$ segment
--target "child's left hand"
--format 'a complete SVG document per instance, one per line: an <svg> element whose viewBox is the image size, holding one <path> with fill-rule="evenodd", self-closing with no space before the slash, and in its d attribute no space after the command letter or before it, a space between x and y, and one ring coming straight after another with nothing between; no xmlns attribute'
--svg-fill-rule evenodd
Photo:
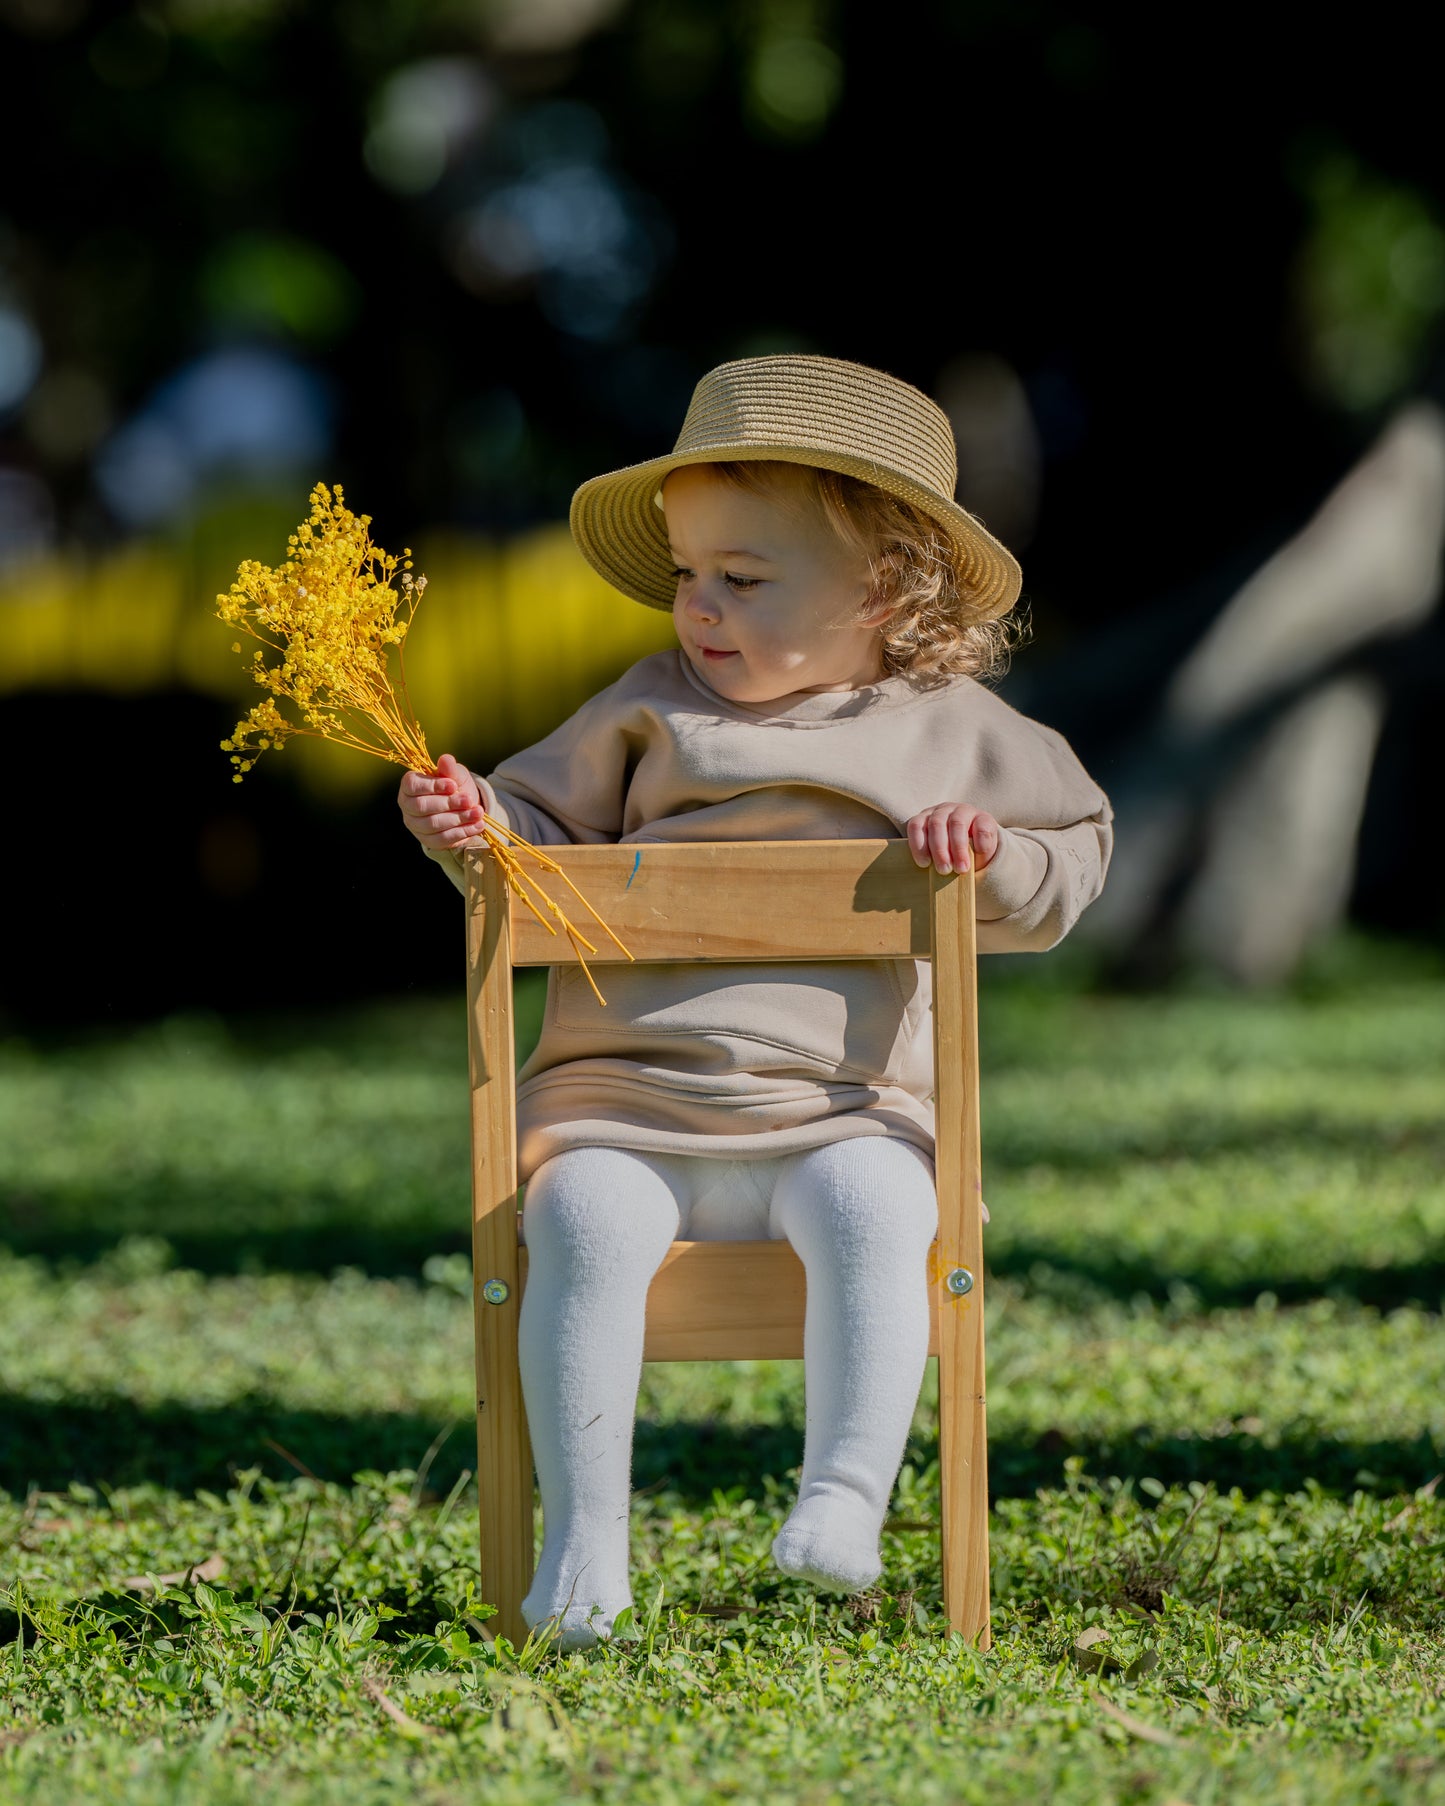
<svg viewBox="0 0 1445 1806"><path fill-rule="evenodd" d="M941 873L968 871L972 862L980 872L987 867L998 851L1001 831L998 823L989 813L967 806L944 803L919 813L907 821L906 832L915 861L921 867L931 864Z"/></svg>

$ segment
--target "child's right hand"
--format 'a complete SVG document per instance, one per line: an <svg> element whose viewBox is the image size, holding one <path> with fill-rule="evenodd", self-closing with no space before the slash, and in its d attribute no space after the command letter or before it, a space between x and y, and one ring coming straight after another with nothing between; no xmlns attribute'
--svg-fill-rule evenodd
<svg viewBox="0 0 1445 1806"><path fill-rule="evenodd" d="M435 777L416 771L405 772L399 788L398 801L407 828L429 851L458 848L478 837L483 811L481 794L474 776L449 753L440 757Z"/></svg>

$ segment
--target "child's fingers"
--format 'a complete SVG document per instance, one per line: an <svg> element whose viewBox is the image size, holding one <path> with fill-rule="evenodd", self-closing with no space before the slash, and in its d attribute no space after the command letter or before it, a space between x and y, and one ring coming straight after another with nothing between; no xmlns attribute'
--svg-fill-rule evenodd
<svg viewBox="0 0 1445 1806"><path fill-rule="evenodd" d="M457 786L454 780L436 777L413 770L403 773L400 785L400 791L404 798L436 794L447 795L456 790Z"/></svg>
<svg viewBox="0 0 1445 1806"><path fill-rule="evenodd" d="M455 783L465 787L473 785L474 781L469 770L451 754L442 754L437 763L437 775L438 779Z"/></svg>
<svg viewBox="0 0 1445 1806"><path fill-rule="evenodd" d="M445 810L457 808L457 802L450 797L427 794L413 795L403 793L398 799L402 814L410 820L418 820Z"/></svg>
<svg viewBox="0 0 1445 1806"><path fill-rule="evenodd" d="M449 813L461 814L465 812L480 814L480 805L468 802L467 798L451 795L418 796L410 803L410 812L424 818Z"/></svg>
<svg viewBox="0 0 1445 1806"><path fill-rule="evenodd" d="M998 849L998 825L985 813L964 805L941 804L908 820L906 831L915 862L921 866L932 864L940 873L968 871L976 862L980 870Z"/></svg>
<svg viewBox="0 0 1445 1806"><path fill-rule="evenodd" d="M947 873L953 869L950 816L947 810L934 811L928 818L928 848L933 865L940 873Z"/></svg>
<svg viewBox="0 0 1445 1806"><path fill-rule="evenodd" d="M1001 833L999 825L991 816L981 814L975 818L970 830L970 841L978 856L978 865L980 870L990 863L997 853L1000 843Z"/></svg>
<svg viewBox="0 0 1445 1806"><path fill-rule="evenodd" d="M481 822L481 811L469 809L461 811L451 810L423 819L421 825L423 831L429 834L445 833L462 827L474 833Z"/></svg>

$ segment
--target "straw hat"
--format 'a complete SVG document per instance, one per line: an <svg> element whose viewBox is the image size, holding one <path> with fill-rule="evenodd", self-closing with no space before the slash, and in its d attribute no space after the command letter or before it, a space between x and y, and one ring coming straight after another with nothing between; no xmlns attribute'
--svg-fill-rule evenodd
<svg viewBox="0 0 1445 1806"><path fill-rule="evenodd" d="M591 479L576 490L571 507L571 529L582 554L608 582L634 600L671 611L676 587L664 516L657 500L663 478L681 466L706 462L776 460L823 468L866 481L920 508L944 530L956 549L959 586L984 619L1004 614L1020 594L1021 572L1013 555L952 499L958 470L953 433L946 413L919 390L884 372L841 360L803 355L777 355L733 361L713 369L698 383L673 453Z"/></svg>

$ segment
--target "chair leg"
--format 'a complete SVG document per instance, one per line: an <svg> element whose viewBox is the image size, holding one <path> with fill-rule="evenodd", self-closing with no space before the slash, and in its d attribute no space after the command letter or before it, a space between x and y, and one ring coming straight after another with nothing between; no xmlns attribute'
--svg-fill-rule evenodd
<svg viewBox="0 0 1445 1806"><path fill-rule="evenodd" d="M518 1646L527 1634L520 1607L534 1573L533 1465L521 1386L517 1339L521 1299L517 1206L516 1116L510 920L505 884L490 854L470 856L468 879L469 1045L472 1106L473 1213L473 1285L476 1367L481 1597L498 1608L495 1628Z"/></svg>
<svg viewBox="0 0 1445 1806"><path fill-rule="evenodd" d="M931 944L934 990L936 1161L940 1225L931 1278L938 1290L941 1555L945 1608L951 1625L982 1650L989 1647L989 1557L984 1355L981 1176L976 997L976 936L972 878L932 874L931 879Z"/></svg>
<svg viewBox="0 0 1445 1806"><path fill-rule="evenodd" d="M990 1647L989 1555L982 1300L961 1300L955 1332L950 1336L941 1323L939 1380L942 1562L945 1609L951 1626L982 1650Z"/></svg>
<svg viewBox="0 0 1445 1806"><path fill-rule="evenodd" d="M533 1461L521 1390L517 1333L519 1288L513 1287L511 1296L496 1306L485 1297L488 1275L479 1268L475 1280L478 1393L477 1406L481 1597L497 1606L498 1616L490 1625L520 1648L528 1632L520 1610L534 1573L534 1484Z"/></svg>

